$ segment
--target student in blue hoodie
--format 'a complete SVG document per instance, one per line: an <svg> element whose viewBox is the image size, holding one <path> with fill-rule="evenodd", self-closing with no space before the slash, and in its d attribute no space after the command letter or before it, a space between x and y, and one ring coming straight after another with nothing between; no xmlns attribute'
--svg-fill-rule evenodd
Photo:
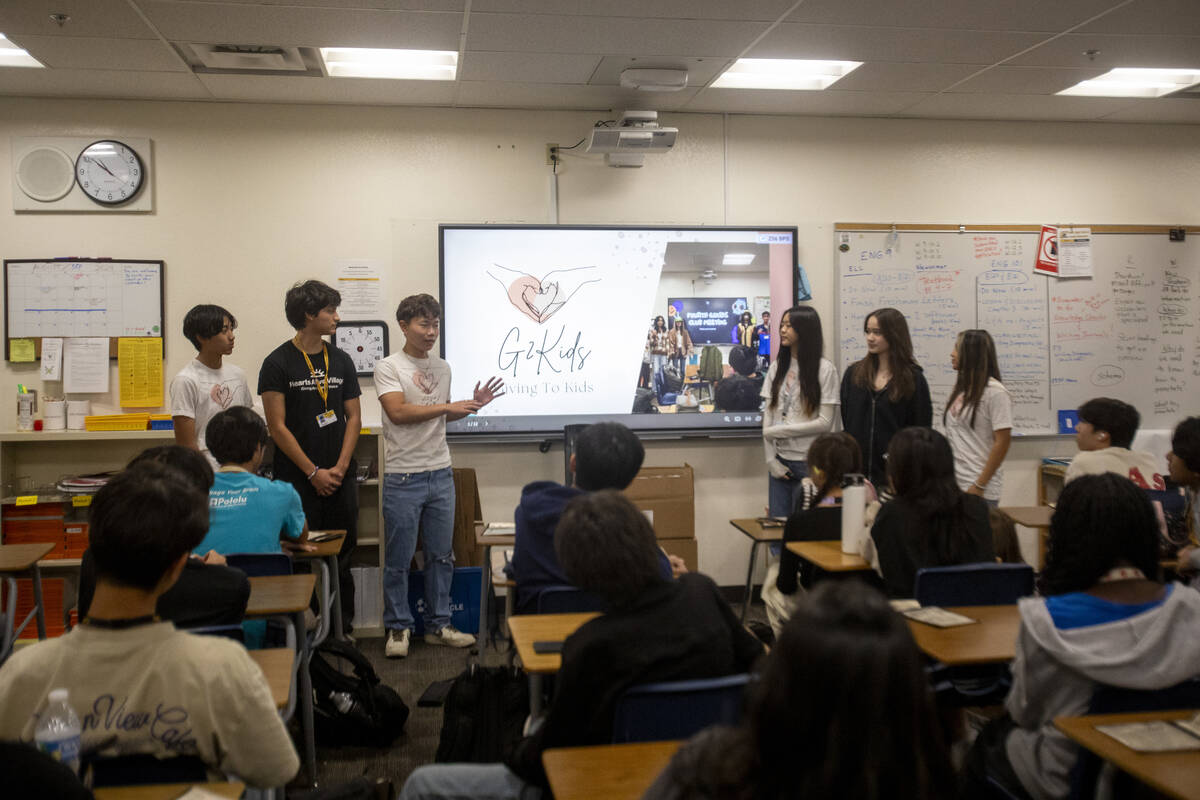
<svg viewBox="0 0 1200 800"><path fill-rule="evenodd" d="M520 502L515 512L515 541L513 558L506 571L517 584L516 613L535 613L539 592L551 586L572 584L559 563L554 547L554 533L561 515L570 500L587 492L609 489L624 490L636 476L644 460L644 449L639 439L630 429L620 423L602 422L585 427L577 436L575 452L570 459L570 468L574 476L574 486L565 486L552 481L534 481L523 488ZM666 576L683 569L683 562L660 551L660 563Z"/></svg>

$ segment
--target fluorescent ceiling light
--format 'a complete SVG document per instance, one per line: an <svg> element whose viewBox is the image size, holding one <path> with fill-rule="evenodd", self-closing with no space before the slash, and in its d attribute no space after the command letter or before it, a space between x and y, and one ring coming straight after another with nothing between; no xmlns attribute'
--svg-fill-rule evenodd
<svg viewBox="0 0 1200 800"><path fill-rule="evenodd" d="M755 254L751 253L726 253L723 258L722 265L733 266L746 266L753 262L755 258Z"/></svg>
<svg viewBox="0 0 1200 800"><path fill-rule="evenodd" d="M351 48L336 47L319 49L330 76L424 80L455 80L457 67L457 53L453 51Z"/></svg>
<svg viewBox="0 0 1200 800"><path fill-rule="evenodd" d="M10 41L2 34L0 34L0 67L26 67L41 68L45 66L28 54L25 50L18 47Z"/></svg>
<svg viewBox="0 0 1200 800"><path fill-rule="evenodd" d="M863 62L785 59L739 59L713 83L712 87L731 88L795 90L823 90L860 66Z"/></svg>
<svg viewBox="0 0 1200 800"><path fill-rule="evenodd" d="M1085 80L1056 94L1062 95L1157 98L1200 83L1200 69L1117 68L1098 77Z"/></svg>

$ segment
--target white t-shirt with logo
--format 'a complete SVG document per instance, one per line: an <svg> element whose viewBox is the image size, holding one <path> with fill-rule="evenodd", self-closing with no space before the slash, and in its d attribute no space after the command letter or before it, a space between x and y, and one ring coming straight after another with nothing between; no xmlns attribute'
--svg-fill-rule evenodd
<svg viewBox="0 0 1200 800"><path fill-rule="evenodd" d="M764 380L760 396L764 399L763 422L764 429L776 426L798 425L816 420L820 414L820 405L838 405L840 401L839 375L836 368L828 359L820 358L818 376L820 387L819 406L810 413L805 412L798 374L798 362L793 359L780 387L778 399L774 409L770 408L771 388L776 374L778 362L773 362L770 366ZM775 452L782 458L795 461L806 460L808 446L820 433L775 439Z"/></svg>
<svg viewBox="0 0 1200 800"><path fill-rule="evenodd" d="M402 392L406 403L420 405L434 405L448 403L450 394L451 372L449 364L438 356L431 355L423 359L413 358L401 350L377 362L373 376L379 398L390 392ZM410 473L430 471L450 467L451 460L445 434L446 419L444 414L420 423L399 425L392 423L384 412L383 425L385 437L385 473Z"/></svg>
<svg viewBox="0 0 1200 800"><path fill-rule="evenodd" d="M1012 401L1008 390L997 379L989 378L978 406L973 426L971 422L971 410L963 408L962 397L957 397L946 415L945 434L954 454L956 480L961 490L966 492L983 471L994 443L995 431L1013 428ZM998 501L1001 495L1003 479L1003 467L999 466L985 488L983 495L985 499Z"/></svg>
<svg viewBox="0 0 1200 800"><path fill-rule="evenodd" d="M208 422L218 413L235 406L253 407L253 402L244 371L233 364L223 363L219 369L212 369L194 358L172 379L169 391L172 416L190 417L194 420L198 447L213 465L215 470L219 466L206 448L205 433Z"/></svg>

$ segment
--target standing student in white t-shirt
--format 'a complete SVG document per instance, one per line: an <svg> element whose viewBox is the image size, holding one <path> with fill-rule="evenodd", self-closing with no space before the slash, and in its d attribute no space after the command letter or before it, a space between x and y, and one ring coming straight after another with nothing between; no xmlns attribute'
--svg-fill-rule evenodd
<svg viewBox="0 0 1200 800"><path fill-rule="evenodd" d="M426 293L407 297L397 306L396 319L406 340L403 349L378 362L373 377L381 405L385 438L385 467L383 503L385 533L384 624L387 631L385 653L390 659L407 656L414 622L408 603L408 575L419 529L425 549L425 643L468 648L476 638L451 626L449 596L454 564L452 543L455 498L450 456L445 435L445 423L468 416L503 394L503 381L493 376L482 386L476 383L472 399L450 402L451 368L446 361L431 353L439 335L441 307L437 300Z"/></svg>
<svg viewBox="0 0 1200 800"><path fill-rule="evenodd" d="M1012 402L1010 394L1001 382L994 342L987 330L971 329L959 333L951 358L952 367L957 371L957 380L943 413L945 433L953 451L956 481L961 491L983 497L990 507L998 506L1001 495L1003 476L1002 464L1011 443L1012 423Z"/></svg>
<svg viewBox="0 0 1200 800"><path fill-rule="evenodd" d="M204 434L209 420L218 413L236 406L252 407L253 402L243 370L232 364L224 363L223 358L233 352L237 322L230 312L218 305L202 304L194 307L184 316L183 333L197 349L197 356L172 379L169 392L176 444L198 450L205 455L215 470L220 466L206 448Z"/></svg>

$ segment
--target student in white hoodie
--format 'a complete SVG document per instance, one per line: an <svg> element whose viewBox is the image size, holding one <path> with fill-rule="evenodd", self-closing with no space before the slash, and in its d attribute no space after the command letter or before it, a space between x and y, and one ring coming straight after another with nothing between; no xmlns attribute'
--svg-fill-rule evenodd
<svg viewBox="0 0 1200 800"><path fill-rule="evenodd" d="M989 723L980 734L966 762L970 789L989 776L1019 797L1060 798L1068 796L1070 771L1078 757L1078 747L1052 725L1055 717L1085 714L1097 685L1144 690L1164 689L1200 674L1200 594L1173 583L1159 583L1157 521L1148 499L1132 482L1114 473L1080 477L1065 487L1053 516L1046 566L1040 582L1042 597L1020 600L1021 626L1012 668L1013 684L1005 705L1008 715Z"/></svg>

